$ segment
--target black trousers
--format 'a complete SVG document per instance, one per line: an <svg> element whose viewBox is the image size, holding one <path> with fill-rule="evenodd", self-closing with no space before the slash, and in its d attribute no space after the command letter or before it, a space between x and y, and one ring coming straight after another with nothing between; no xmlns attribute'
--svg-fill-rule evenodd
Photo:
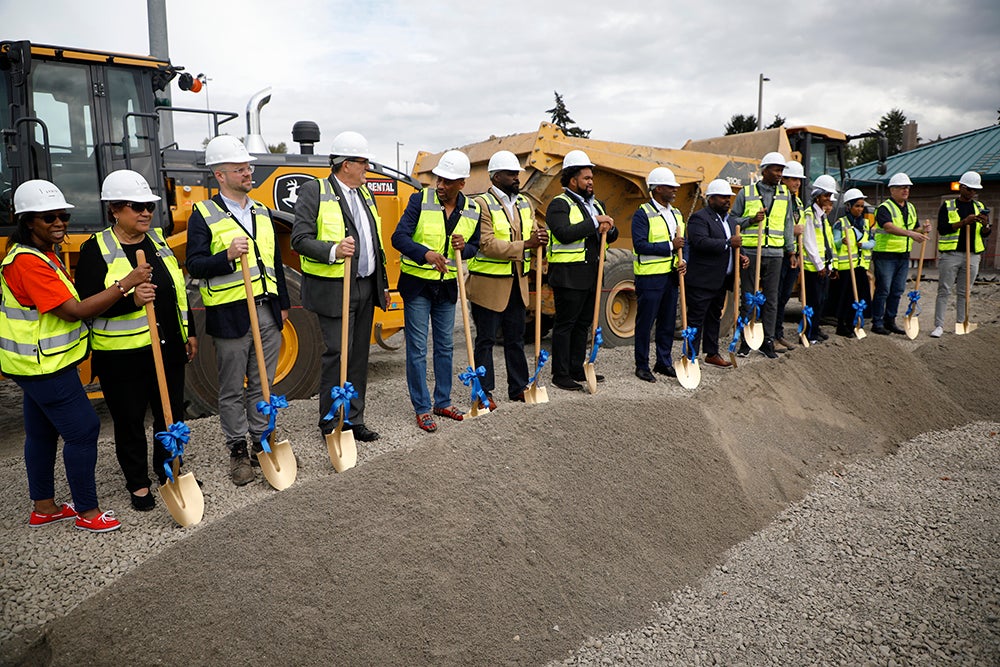
<svg viewBox="0 0 1000 667"><path fill-rule="evenodd" d="M552 332L552 375L554 379L568 379L583 380L585 376L583 366L587 350L589 332L591 327L596 290L596 286L588 290L581 290L563 287L553 287L556 310Z"/></svg>
<svg viewBox="0 0 1000 667"><path fill-rule="evenodd" d="M839 290L837 311L838 315L838 330L853 329L856 315L853 305L854 301L854 295L850 275L842 269L839 273L839 278L834 284L839 283ZM870 285L866 269L859 267L854 267L855 279L857 283L858 301L865 301L867 306L864 310L868 313L871 303ZM868 319L864 325L869 326Z"/></svg>
<svg viewBox="0 0 1000 667"><path fill-rule="evenodd" d="M827 298L830 280L829 273L824 277L820 277L819 273L806 270L805 276L806 303L814 310L807 336L810 341L817 339L817 335Z"/></svg>
<svg viewBox="0 0 1000 667"><path fill-rule="evenodd" d="M166 428L151 347L139 353L130 354L114 363L100 363L100 381L105 400L113 419L116 453L129 492L150 486L146 424L147 409L152 411L154 433L165 431ZM185 364L178 360L177 352L164 349L165 374L173 421L184 420L184 398ZM153 436L153 471L161 482L167 477L163 465L168 453Z"/></svg>
<svg viewBox="0 0 1000 667"><path fill-rule="evenodd" d="M707 356L719 354L719 336L721 319L726 296L726 289L722 287L715 291L692 286L689 282L686 286L687 314L688 326L697 328L698 332L695 339L694 344L696 355L702 348Z"/></svg>
<svg viewBox="0 0 1000 667"><path fill-rule="evenodd" d="M375 277L357 278L351 291L348 321L348 350L347 379L358 393L359 397L351 400L350 413L345 417L354 424L364 424L364 415L368 373L368 364L374 315L373 294ZM331 394L332 387L340 385L341 317L328 317L317 314L319 324L326 348L321 357L321 369L319 395L319 427L324 427L328 423L325 418L334 403Z"/></svg>
<svg viewBox="0 0 1000 667"><path fill-rule="evenodd" d="M495 378L493 355L497 331L502 330L505 365L507 374L508 397L512 399L524 391L528 383L529 372L524 350L524 337L526 317L526 307L522 300L518 281L512 280L511 292L506 309L501 312L490 310L475 303L471 303L471 310L476 329L474 348L474 358L476 365L485 367L486 373L481 383L483 390L491 395L496 385Z"/></svg>

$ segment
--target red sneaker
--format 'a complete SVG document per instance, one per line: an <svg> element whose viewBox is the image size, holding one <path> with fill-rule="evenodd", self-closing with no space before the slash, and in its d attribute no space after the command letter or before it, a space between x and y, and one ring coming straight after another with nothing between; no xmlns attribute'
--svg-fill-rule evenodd
<svg viewBox="0 0 1000 667"><path fill-rule="evenodd" d="M75 524L76 528L86 531L100 533L113 531L120 528L121 524L118 520L114 518L114 512L109 510L91 519L86 519L81 516L77 516Z"/></svg>
<svg viewBox="0 0 1000 667"><path fill-rule="evenodd" d="M78 516L72 503L63 503L59 511L53 514L43 514L32 510L29 520L29 526L35 528L62 521L75 518Z"/></svg>

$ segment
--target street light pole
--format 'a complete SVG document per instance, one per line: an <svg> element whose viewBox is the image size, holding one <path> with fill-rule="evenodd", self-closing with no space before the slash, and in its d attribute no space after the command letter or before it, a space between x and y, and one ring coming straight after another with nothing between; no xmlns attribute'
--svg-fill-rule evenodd
<svg viewBox="0 0 1000 667"><path fill-rule="evenodd" d="M399 150L401 146L406 145L397 141L396 144L396 171L399 172L400 168L400 152Z"/></svg>
<svg viewBox="0 0 1000 667"><path fill-rule="evenodd" d="M758 110L757 119L757 130L759 131L763 129L762 108L762 103L763 83L771 80L762 73L759 76Z"/></svg>
<svg viewBox="0 0 1000 667"><path fill-rule="evenodd" d="M209 90L208 82L212 80L203 73L199 73L196 77L203 84L205 93L206 105L206 111L210 111ZM213 136L214 126L211 114L207 114L206 116L208 123L209 132L208 133L208 138L212 140Z"/></svg>

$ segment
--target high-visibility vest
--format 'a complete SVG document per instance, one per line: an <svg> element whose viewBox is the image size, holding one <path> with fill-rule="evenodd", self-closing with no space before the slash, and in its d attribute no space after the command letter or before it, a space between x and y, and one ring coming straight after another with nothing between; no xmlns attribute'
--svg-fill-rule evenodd
<svg viewBox="0 0 1000 667"><path fill-rule="evenodd" d="M824 262L824 266L816 266L809 258L808 252L803 254L805 271L816 272L822 270L825 266L827 251L833 252L834 245L832 232L832 228L827 218L824 218L818 228L814 224L815 215L811 206L803 211L803 221L806 226L804 233L809 233L811 230L815 237L819 256Z"/></svg>
<svg viewBox="0 0 1000 667"><path fill-rule="evenodd" d="M550 233L547 251L547 256L549 263L582 263L586 261L586 252L585 239L569 243L563 243L558 240L555 235ZM586 220L591 224L585 215L581 204L563 192L552 199L561 199L569 203L569 223L573 225L580 224ZM599 215L604 215L605 211L601 204L595 199L593 203Z"/></svg>
<svg viewBox="0 0 1000 667"><path fill-rule="evenodd" d="M861 267L867 269L870 265L870 250L861 249L856 234L856 229L848 216L843 216L837 221L842 233L842 240L840 244L835 245L835 258L834 267L838 270L848 270L852 268L851 259L853 259L853 267ZM869 241L869 231L866 224L863 229L860 244ZM850 249L850 256L847 254Z"/></svg>
<svg viewBox="0 0 1000 667"><path fill-rule="evenodd" d="M486 192L482 196L487 204L491 217L494 237L501 241L510 242L512 238L512 226L504 207L496 196L491 192ZM468 263L468 268L470 273L493 276L510 276L513 272L513 262L508 260L493 258L484 255L481 249L476 254ZM531 236L534 226L533 211L530 203L524 195L518 194L515 199L515 206L520 224L522 240L526 240ZM523 274L529 273L530 267L530 250L525 250L523 261Z"/></svg>
<svg viewBox="0 0 1000 667"><path fill-rule="evenodd" d="M784 184L778 184L775 188L775 192L771 208L763 221L763 236L764 247L771 247L780 248L784 247L784 233L786 217L790 200L790 193ZM744 210L741 217L752 218L763 208L762 198L759 192L757 183L743 187L744 201ZM743 246L756 248L760 224L752 222L741 233L743 237Z"/></svg>
<svg viewBox="0 0 1000 667"><path fill-rule="evenodd" d="M938 250L944 252L957 250L961 228L954 228L949 234L940 236L938 242ZM982 237L982 226L979 222L966 229L973 232L971 252L978 254L983 252L985 247ZM953 225L960 221L957 205L957 198L945 202L946 209L948 216L948 222ZM979 215L986 207L977 200L973 200L974 215Z"/></svg>
<svg viewBox="0 0 1000 667"><path fill-rule="evenodd" d="M910 253L913 241L909 236L890 234L877 225L874 231L875 237L874 252ZM907 217L904 223L901 209L891 198L880 204L876 210L876 217L879 209L884 208L890 212L892 224L901 229L912 230L917 228L918 224L916 211L913 204L906 201Z"/></svg>
<svg viewBox="0 0 1000 667"><path fill-rule="evenodd" d="M446 274L442 274L430 265L418 263L404 255L401 256L401 271L410 275L427 280L455 280L457 273L455 262L456 256L450 237L446 231L444 208L437 196L435 188L424 188L421 199L421 212L412 238L415 242L444 255L447 261L448 269ZM470 198L465 196L465 205L460 211L460 218L452 234L460 234L467 241L474 233L479 220L479 206Z"/></svg>
<svg viewBox="0 0 1000 667"><path fill-rule="evenodd" d="M247 256L254 297L277 293L276 267L274 266L275 240L274 230L266 207L259 202L251 201L255 232L250 242ZM236 220L231 213L213 200L209 199L198 203L193 206L203 217L211 233L210 253L215 254L227 250L236 236L251 236ZM215 306L246 300L241 268L238 264L234 272L201 280L199 288L205 306ZM261 266L264 271L263 280L261 274Z"/></svg>
<svg viewBox="0 0 1000 667"><path fill-rule="evenodd" d="M0 369L6 376L29 377L52 374L77 363L88 355L86 325L83 321L69 322L60 318L52 312L40 313L36 307L24 307L17 301L3 276L3 272L19 255L30 254L37 256L50 266L74 298L79 299L78 293L59 263L33 247L15 243L0 265Z"/></svg>
<svg viewBox="0 0 1000 667"><path fill-rule="evenodd" d="M151 341L145 309L140 309L134 312L114 317L98 317L94 319L91 328L91 345L94 350L125 350L142 348L150 345ZM188 318L188 303L184 277L174 254L164 240L160 229L152 228L147 234L156 248L156 254L163 262L172 281L172 286L157 286L161 289L173 288L176 296L177 316L183 341L187 342ZM117 281L123 279L133 268L126 255L118 238L110 227L94 236L107 266L104 286L109 289Z"/></svg>
<svg viewBox="0 0 1000 667"><path fill-rule="evenodd" d="M317 240L339 243L345 238L346 228L340 201L335 192L333 186L327 178L318 179L319 187L319 203L317 217ZM332 264L301 255L300 262L303 273L318 277L342 279L344 274L344 259L338 259ZM382 246L382 223L373 197L367 186L363 184L356 189L375 220L378 249L375 254L384 261L385 256ZM367 224L367 219L356 221L356 225Z"/></svg>
<svg viewBox="0 0 1000 667"><path fill-rule="evenodd" d="M675 255L641 255L633 251L633 267L635 275L649 275L666 274L673 270L675 263ZM652 243L658 243L672 240L663 209L660 209L650 202L646 202L639 208L646 214L648 221L648 227L647 242ZM685 233L685 223L679 210L670 205L669 210L672 214L676 223L676 234L683 237Z"/></svg>

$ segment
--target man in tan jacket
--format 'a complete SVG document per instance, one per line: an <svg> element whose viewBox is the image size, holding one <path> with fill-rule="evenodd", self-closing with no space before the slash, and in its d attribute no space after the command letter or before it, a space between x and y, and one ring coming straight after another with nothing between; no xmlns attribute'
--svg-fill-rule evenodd
<svg viewBox="0 0 1000 667"><path fill-rule="evenodd" d="M519 191L519 173L522 169L515 155L508 151L499 151L490 158L488 168L492 185L488 191L476 197L480 207L480 244L478 252L468 263L467 291L476 328L474 355L476 365L485 367L486 373L482 380L482 387L489 397L489 410L497 409L492 394L495 384L493 350L498 330L502 330L509 399L522 402L529 378L529 371L524 351L524 334L529 297L527 276L534 249L546 246L548 239L547 232L535 222L530 202Z"/></svg>

